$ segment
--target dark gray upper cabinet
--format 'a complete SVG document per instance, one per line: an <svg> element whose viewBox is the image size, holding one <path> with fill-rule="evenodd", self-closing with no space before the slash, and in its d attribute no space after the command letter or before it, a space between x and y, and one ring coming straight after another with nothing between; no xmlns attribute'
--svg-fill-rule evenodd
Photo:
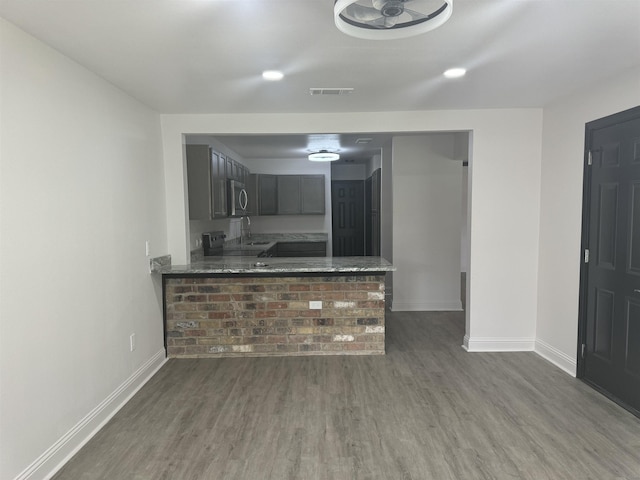
<svg viewBox="0 0 640 480"><path fill-rule="evenodd" d="M237 176L238 176L237 180L246 185L248 184L249 180L249 176L250 176L248 168L241 164L238 164L237 171Z"/></svg>
<svg viewBox="0 0 640 480"><path fill-rule="evenodd" d="M224 179L224 160L207 145L186 145L187 159L187 173L189 216L189 220L208 220L227 216L226 207L226 183Z"/></svg>
<svg viewBox="0 0 640 480"><path fill-rule="evenodd" d="M187 173L188 193L189 215L189 220L206 220L212 218L212 206L213 204L211 194L212 190L211 179L211 165L210 148L206 145L186 145L187 159Z"/></svg>
<svg viewBox="0 0 640 480"><path fill-rule="evenodd" d="M235 180L245 184L249 179L249 169L232 158L216 152L208 145L186 145L187 157L187 171L189 206L189 220L207 220L228 217L227 198L228 180ZM275 211L275 198L273 202Z"/></svg>
<svg viewBox="0 0 640 480"><path fill-rule="evenodd" d="M305 175L301 177L301 214L325 214L325 180L324 175Z"/></svg>
<svg viewBox="0 0 640 480"><path fill-rule="evenodd" d="M249 197L247 215L312 215L325 213L325 175L293 175L247 174L246 186Z"/></svg>
<svg viewBox="0 0 640 480"><path fill-rule="evenodd" d="M229 180L234 180L239 182L243 184L246 184L248 180L249 172L248 168L243 165L232 158L227 156L226 161L226 178Z"/></svg>
<svg viewBox="0 0 640 480"><path fill-rule="evenodd" d="M293 214L312 215L325 213L325 179L324 175L278 175L278 214L288 215Z"/></svg>
<svg viewBox="0 0 640 480"><path fill-rule="evenodd" d="M230 157L226 157L226 178L229 179L236 180L236 162Z"/></svg>
<svg viewBox="0 0 640 480"><path fill-rule="evenodd" d="M257 175L258 179L258 215L274 215L278 214L278 206L277 195L278 189L277 180L278 176L265 174Z"/></svg>
<svg viewBox="0 0 640 480"><path fill-rule="evenodd" d="M300 176L296 175L278 175L277 180L277 213L281 215L296 214L301 214L301 193Z"/></svg>
<svg viewBox="0 0 640 480"><path fill-rule="evenodd" d="M226 162L224 157L218 153L211 151L212 161L212 185L213 207L213 218L222 218L227 217L227 193L226 170Z"/></svg>

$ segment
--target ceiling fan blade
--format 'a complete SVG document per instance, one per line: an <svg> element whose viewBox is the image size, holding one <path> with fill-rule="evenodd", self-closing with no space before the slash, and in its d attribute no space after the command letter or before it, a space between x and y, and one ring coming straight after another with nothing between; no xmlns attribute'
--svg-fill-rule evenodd
<svg viewBox="0 0 640 480"><path fill-rule="evenodd" d="M394 16L396 17L385 17L384 22L384 27L386 28L390 28L396 25L397 21L398 23L399 16Z"/></svg>
<svg viewBox="0 0 640 480"><path fill-rule="evenodd" d="M370 27L381 29L385 29L393 27L397 22L397 17L387 17L381 16L375 20L367 22L365 23Z"/></svg>
<svg viewBox="0 0 640 480"><path fill-rule="evenodd" d="M367 22L374 21L381 18L381 12L371 7L366 7L358 5L354 3L345 8L344 12L345 12L347 16L361 22Z"/></svg>
<svg viewBox="0 0 640 480"><path fill-rule="evenodd" d="M418 12L417 11L405 8L404 13L409 15L411 17L411 21L421 20L427 17L424 13Z"/></svg>

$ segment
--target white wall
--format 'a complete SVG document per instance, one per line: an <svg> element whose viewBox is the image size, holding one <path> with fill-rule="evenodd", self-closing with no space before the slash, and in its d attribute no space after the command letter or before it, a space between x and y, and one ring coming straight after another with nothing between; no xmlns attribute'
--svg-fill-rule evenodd
<svg viewBox="0 0 640 480"><path fill-rule="evenodd" d="M469 110L315 114L256 114L162 115L163 145L167 191L167 215L169 248L177 264L187 260L188 248L184 233L186 229L183 148L182 133L265 134L350 133L356 124L360 132L473 132L472 157L469 168L471 179L470 201L472 206L469 235L471 240L468 307L469 325L464 342L468 350L498 350L533 349L537 309L538 229L539 219L542 113L541 109L497 109L493 110ZM388 158L383 148L382 168L383 182L382 202L383 254L389 245L385 236L388 200L385 184Z"/></svg>
<svg viewBox="0 0 640 480"><path fill-rule="evenodd" d="M144 240L150 240L151 255L167 254L165 203L159 116L95 75L0 18L1 63L0 196L0 478L44 478L132 393L164 360L161 300L159 285L149 275ZM136 350L129 352L129 334L136 333Z"/></svg>
<svg viewBox="0 0 640 480"><path fill-rule="evenodd" d="M576 371L579 287L583 168L585 133L585 124L590 121L640 105L640 69L635 69L606 83L557 101L544 109L542 147L542 168L540 234L538 316L536 350L572 374Z"/></svg>
<svg viewBox="0 0 640 480"><path fill-rule="evenodd" d="M367 176L367 164L331 164L331 180L343 180L347 181L352 180L366 180Z"/></svg>
<svg viewBox="0 0 640 480"><path fill-rule="evenodd" d="M455 136L450 132L417 136L397 136L393 138L393 258L397 271L392 274L394 289L392 306L395 311L461 310L460 281L460 245L461 231L460 220L462 213L462 162L453 160L455 143Z"/></svg>
<svg viewBox="0 0 640 480"><path fill-rule="evenodd" d="M365 178L371 177L374 171L382 167L382 153L380 153L375 155L367 161L366 166L366 171Z"/></svg>
<svg viewBox="0 0 640 480"><path fill-rule="evenodd" d="M470 179L470 230L470 263L467 278L467 312L469 328L465 337L465 347L473 351L498 350L533 350L535 337L538 254L538 243L542 117L541 109L504 111L472 129L472 153L468 169Z"/></svg>

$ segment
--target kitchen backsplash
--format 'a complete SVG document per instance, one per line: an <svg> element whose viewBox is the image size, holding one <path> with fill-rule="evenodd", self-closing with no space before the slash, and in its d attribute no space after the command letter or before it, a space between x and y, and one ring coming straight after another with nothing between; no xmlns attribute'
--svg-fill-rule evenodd
<svg viewBox="0 0 640 480"><path fill-rule="evenodd" d="M322 242L328 242L328 234L321 232L304 232L284 233L252 233L251 241L258 241L274 242L283 241L294 242L299 241ZM205 259L204 252L202 246L191 249L190 256L191 263L195 263ZM226 245L234 245L240 243L240 239L239 236L234 238L228 238L224 241Z"/></svg>
<svg viewBox="0 0 640 480"><path fill-rule="evenodd" d="M251 225L251 232L253 235L264 234L297 233L314 232L326 232L328 227L325 224L323 217L312 215L294 215L290 216L256 216L250 217ZM202 233L212 231L219 230L225 232L227 242L240 238L241 228L241 222L240 218L224 218L224 219L204 221L190 221L190 250L192 251L201 248Z"/></svg>
<svg viewBox="0 0 640 480"><path fill-rule="evenodd" d="M224 218L224 219L204 221L190 221L190 250L192 251L201 247L202 233L219 230L224 232L227 237L227 240L240 237L240 218Z"/></svg>

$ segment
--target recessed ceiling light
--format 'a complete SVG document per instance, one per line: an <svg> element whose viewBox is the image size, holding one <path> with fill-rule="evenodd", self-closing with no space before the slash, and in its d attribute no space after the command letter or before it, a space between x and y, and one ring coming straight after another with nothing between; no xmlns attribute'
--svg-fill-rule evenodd
<svg viewBox="0 0 640 480"><path fill-rule="evenodd" d="M270 81L276 81L280 80L285 76L282 72L274 70L267 70L262 73L263 80L264 79Z"/></svg>
<svg viewBox="0 0 640 480"><path fill-rule="evenodd" d="M466 69L462 68L453 68L449 69L444 72L444 76L447 78L459 78L465 75L466 73Z"/></svg>
<svg viewBox="0 0 640 480"><path fill-rule="evenodd" d="M338 160L340 157L339 153L330 152L326 150L321 150L318 152L312 153L308 155L308 159L311 161L325 162Z"/></svg>

